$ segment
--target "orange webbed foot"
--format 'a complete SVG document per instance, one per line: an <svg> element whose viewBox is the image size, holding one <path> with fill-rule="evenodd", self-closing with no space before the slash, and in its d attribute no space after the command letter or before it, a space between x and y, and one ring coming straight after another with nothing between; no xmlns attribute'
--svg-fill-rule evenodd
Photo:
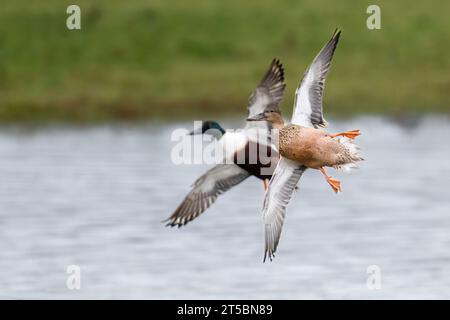
<svg viewBox="0 0 450 320"><path fill-rule="evenodd" d="M341 191L340 181L336 179L334 179L329 176L328 175L323 167L322 167L319 169L325 177L326 180L331 187L335 193L337 193Z"/></svg>
<svg viewBox="0 0 450 320"><path fill-rule="evenodd" d="M340 136L342 136L346 137L350 139L354 139L355 138L361 134L359 129L355 130L347 131L335 134L329 135L333 138Z"/></svg>
<svg viewBox="0 0 450 320"><path fill-rule="evenodd" d="M330 177L328 180L328 182L331 187L335 193L337 193L341 191L341 186L340 186L341 184L339 180L334 179Z"/></svg>

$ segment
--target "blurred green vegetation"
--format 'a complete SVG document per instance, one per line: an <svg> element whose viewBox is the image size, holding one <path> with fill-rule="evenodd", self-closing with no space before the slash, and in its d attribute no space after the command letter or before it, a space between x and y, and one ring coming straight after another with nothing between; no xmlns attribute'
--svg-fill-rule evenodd
<svg viewBox="0 0 450 320"><path fill-rule="evenodd" d="M340 115L363 113L450 112L450 1L433 0L412 3L408 1L375 1L381 8L382 30L366 29L366 7L374 1L289 0L277 1L150 0L122 1L115 0L79 1L53 0L39 1L3 0L0 12L0 121L74 121L85 122L190 117L199 119L227 114L244 115L247 99L274 56L280 58L286 69L287 87L283 107L285 115L290 115L294 92L300 78L308 64L337 27L342 28L342 35L327 82L325 101L325 114ZM82 8L82 30L69 31L66 27L66 7L74 2Z"/></svg>

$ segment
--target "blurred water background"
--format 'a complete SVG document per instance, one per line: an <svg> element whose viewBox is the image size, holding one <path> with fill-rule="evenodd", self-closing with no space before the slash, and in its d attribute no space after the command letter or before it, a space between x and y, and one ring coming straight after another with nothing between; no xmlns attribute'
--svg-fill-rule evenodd
<svg viewBox="0 0 450 320"><path fill-rule="evenodd" d="M331 132L359 128L364 132L358 139L366 161L351 175L337 175L342 181L343 193L335 195L318 171L307 171L301 179L300 187L289 207L279 249L273 262L263 264L262 182L253 177L220 197L215 204L198 219L181 229L166 228L161 222L173 211L188 191L190 184L208 167L201 165L174 165L170 160L170 152L174 144L169 137L175 128L191 129L191 122L103 125L83 127L57 125L44 128L11 125L0 129L0 298L153 298L158 299L193 298L281 298L450 298L450 199L449 194L450 158L450 121L448 117L430 116L420 118L358 117L347 120L331 119ZM66 268L73 264L81 266L81 290L68 290ZM381 267L381 290L369 290L366 285L368 265ZM241 126L240 122L228 120L223 125L231 128Z"/></svg>

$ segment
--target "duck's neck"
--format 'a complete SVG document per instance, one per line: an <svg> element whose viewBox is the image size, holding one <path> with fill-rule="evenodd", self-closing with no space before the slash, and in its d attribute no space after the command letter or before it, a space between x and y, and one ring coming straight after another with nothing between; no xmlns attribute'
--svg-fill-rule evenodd
<svg viewBox="0 0 450 320"><path fill-rule="evenodd" d="M272 126L272 128L280 130L281 129L284 127L284 121L280 114L279 116L274 117L271 122Z"/></svg>
<svg viewBox="0 0 450 320"><path fill-rule="evenodd" d="M284 127L284 122L278 122L276 123L272 123L272 128L280 130L281 129Z"/></svg>

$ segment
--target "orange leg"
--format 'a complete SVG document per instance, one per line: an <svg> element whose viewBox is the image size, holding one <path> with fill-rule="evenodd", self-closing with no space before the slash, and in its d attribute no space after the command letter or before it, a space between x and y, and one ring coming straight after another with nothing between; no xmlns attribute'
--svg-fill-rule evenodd
<svg viewBox="0 0 450 320"><path fill-rule="evenodd" d="M263 179L264 187L264 191L267 191L268 185L267 181L269 180L267 179Z"/></svg>
<svg viewBox="0 0 450 320"><path fill-rule="evenodd" d="M327 174L324 168L322 167L321 166L320 170L325 177L326 180L332 188L335 193L338 193L340 190L341 192L340 181L335 179L334 179L327 175Z"/></svg>
<svg viewBox="0 0 450 320"><path fill-rule="evenodd" d="M342 132L341 133L331 134L330 136L333 138L340 136L344 136L348 138L353 139L360 135L360 130L358 129L359 130L354 130Z"/></svg>

